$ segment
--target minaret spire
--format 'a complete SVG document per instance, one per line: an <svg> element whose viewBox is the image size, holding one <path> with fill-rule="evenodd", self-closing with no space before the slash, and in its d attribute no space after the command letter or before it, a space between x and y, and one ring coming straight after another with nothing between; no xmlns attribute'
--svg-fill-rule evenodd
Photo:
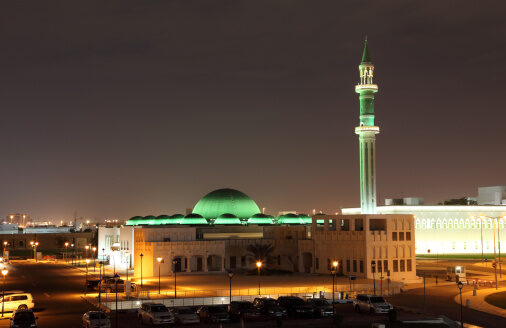
<svg viewBox="0 0 506 328"><path fill-rule="evenodd" d="M378 90L378 86L373 82L374 66L371 61L368 46L367 37L366 35L361 64L359 66L359 72L360 80L359 84L355 86L355 91L359 94L360 106L360 125L355 128L355 133L359 135L360 153L360 172L361 214L376 214L376 186L375 135L379 133L379 127L374 125L374 95Z"/></svg>

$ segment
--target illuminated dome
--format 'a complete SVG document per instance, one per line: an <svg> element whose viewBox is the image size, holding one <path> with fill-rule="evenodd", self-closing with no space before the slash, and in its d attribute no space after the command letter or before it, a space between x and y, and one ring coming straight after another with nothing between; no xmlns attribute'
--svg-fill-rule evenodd
<svg viewBox="0 0 506 328"><path fill-rule="evenodd" d="M248 224L273 224L273 216L269 215L266 215L261 213L257 213L248 219Z"/></svg>
<svg viewBox="0 0 506 328"><path fill-rule="evenodd" d="M236 216L232 214L228 213L226 213L219 216L218 216L214 222L214 224L241 224L241 223L240 219Z"/></svg>
<svg viewBox="0 0 506 328"><path fill-rule="evenodd" d="M231 214L240 219L247 219L260 212L260 210L256 203L249 197L245 194L239 191L232 189L219 189L209 193L197 202L193 210L193 214L198 214L207 219L215 219L224 214ZM231 220L235 220L235 218L230 218Z"/></svg>

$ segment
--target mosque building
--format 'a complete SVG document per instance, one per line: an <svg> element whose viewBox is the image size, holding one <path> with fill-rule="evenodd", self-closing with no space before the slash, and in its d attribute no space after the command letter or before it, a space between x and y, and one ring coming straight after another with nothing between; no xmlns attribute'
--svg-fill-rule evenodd
<svg viewBox="0 0 506 328"><path fill-rule="evenodd" d="M387 214L378 212L376 208L375 136L380 130L374 123L374 94L378 92L378 87L373 81L374 69L366 40L359 70L359 81L354 90L359 94L360 106L359 126L354 129L359 138L361 206L360 211L349 215L332 215L318 214L311 217L305 214L287 213L275 217L262 213L255 201L242 192L232 189L220 189L210 192L197 202L189 214L135 216L122 227L99 227L98 257L108 259L117 267L133 267L135 276L153 277L160 269L161 275L170 275L176 272L196 273L205 272L247 271L255 268L255 262L261 260L265 268L295 272L329 274L335 261L339 263L337 273L364 278L372 278L378 273L395 281L408 281L416 279L415 238L415 226L413 214L407 213ZM268 248L269 254L260 254L251 250Z"/></svg>

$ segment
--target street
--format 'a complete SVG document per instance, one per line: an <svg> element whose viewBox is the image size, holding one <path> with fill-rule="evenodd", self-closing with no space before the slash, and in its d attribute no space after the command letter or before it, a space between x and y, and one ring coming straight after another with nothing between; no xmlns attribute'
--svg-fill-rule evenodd
<svg viewBox="0 0 506 328"><path fill-rule="evenodd" d="M92 309L91 305L83 301L80 296L82 294L84 281L82 276L78 271L59 264L39 263L31 263L27 261L13 261L13 263L4 265L9 271L5 281L5 290L20 290L32 294L35 302L35 314L38 318L37 322L40 327L81 327L81 317L83 313ZM9 327L11 314L7 313L3 320L0 320L0 327Z"/></svg>

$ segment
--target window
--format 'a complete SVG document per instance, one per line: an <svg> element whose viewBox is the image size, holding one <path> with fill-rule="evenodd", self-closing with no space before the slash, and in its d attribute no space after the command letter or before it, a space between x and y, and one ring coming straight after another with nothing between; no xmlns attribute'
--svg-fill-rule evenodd
<svg viewBox="0 0 506 328"><path fill-rule="evenodd" d="M245 267L246 265L246 258L245 256L241 256L241 267Z"/></svg>
<svg viewBox="0 0 506 328"><path fill-rule="evenodd" d="M400 260L400 272L405 272L405 260Z"/></svg>
<svg viewBox="0 0 506 328"><path fill-rule="evenodd" d="M376 272L376 265L375 261L371 261L371 272L374 273Z"/></svg>
<svg viewBox="0 0 506 328"><path fill-rule="evenodd" d="M350 260L348 260L350 259L346 260L346 271L349 272L350 272L351 269L350 264Z"/></svg>
<svg viewBox="0 0 506 328"><path fill-rule="evenodd" d="M277 257L277 261L278 265L281 265L281 255L278 255Z"/></svg>
<svg viewBox="0 0 506 328"><path fill-rule="evenodd" d="M357 261L355 260L353 260L353 272L357 272Z"/></svg>
<svg viewBox="0 0 506 328"><path fill-rule="evenodd" d="M319 268L319 258L315 258L315 267L317 271Z"/></svg>
<svg viewBox="0 0 506 328"><path fill-rule="evenodd" d="M406 232L406 239L407 241L411 241L411 232Z"/></svg>
<svg viewBox="0 0 506 328"><path fill-rule="evenodd" d="M384 260L383 263L383 268L384 272L388 272L389 268L388 270L388 260Z"/></svg>
<svg viewBox="0 0 506 328"><path fill-rule="evenodd" d="M392 241L397 241L397 232L392 232Z"/></svg>
<svg viewBox="0 0 506 328"><path fill-rule="evenodd" d="M399 232L399 239L400 241L404 241L404 232Z"/></svg>
<svg viewBox="0 0 506 328"><path fill-rule="evenodd" d="M398 260L393 260L393 270L394 272L398 272Z"/></svg>
<svg viewBox="0 0 506 328"><path fill-rule="evenodd" d="M383 272L382 267L382 261L380 260L376 262L378 263L377 264L378 272L382 273Z"/></svg>
<svg viewBox="0 0 506 328"><path fill-rule="evenodd" d="M27 296L25 295L18 295L16 296L11 296L11 301L14 301L27 300Z"/></svg>
<svg viewBox="0 0 506 328"><path fill-rule="evenodd" d="M407 271L410 272L412 271L412 261L413 260L409 259L407 261Z"/></svg>
<svg viewBox="0 0 506 328"><path fill-rule="evenodd" d="M231 256L230 259L230 269L236 269L236 256Z"/></svg>
<svg viewBox="0 0 506 328"><path fill-rule="evenodd" d="M363 273L364 271L364 265L362 264L364 264L362 260L360 262L360 273Z"/></svg>

